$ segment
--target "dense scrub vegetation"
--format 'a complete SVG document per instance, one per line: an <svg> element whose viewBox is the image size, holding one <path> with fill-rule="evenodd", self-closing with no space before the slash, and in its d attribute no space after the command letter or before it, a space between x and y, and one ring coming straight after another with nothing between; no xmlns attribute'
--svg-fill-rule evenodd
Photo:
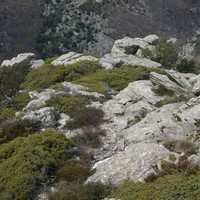
<svg viewBox="0 0 200 200"><path fill-rule="evenodd" d="M55 171L57 166L60 159L64 160L71 157L70 153L67 151L73 146L61 133L53 131L47 131L42 133L38 133L24 137L18 138L7 144L1 145L0 152L0 193L1 199L8 200L12 199L19 200L26 200L34 197L35 192L40 189L42 189L42 183L47 183L49 178Z"/></svg>
<svg viewBox="0 0 200 200"><path fill-rule="evenodd" d="M26 75L29 71L29 67L26 62L25 63L17 64L13 66L8 67L4 67L0 68L0 107L7 105L11 101L13 96L17 93L20 88L20 86L24 80L24 79Z"/></svg>
<svg viewBox="0 0 200 200"><path fill-rule="evenodd" d="M81 61L74 64L66 66L61 65L56 67L48 63L48 62L40 68L31 70L29 74L26 77L26 81L22 84L22 88L29 90L35 90L48 88L53 85L60 82L67 81L72 81L77 79L83 76L90 74L94 72L98 69L102 67L100 65L98 62L86 61Z"/></svg>

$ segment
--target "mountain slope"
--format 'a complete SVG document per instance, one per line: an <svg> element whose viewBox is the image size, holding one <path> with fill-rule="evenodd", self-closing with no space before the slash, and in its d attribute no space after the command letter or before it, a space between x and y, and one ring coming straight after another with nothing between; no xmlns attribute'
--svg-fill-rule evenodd
<svg viewBox="0 0 200 200"><path fill-rule="evenodd" d="M1 13L1 43L0 60L7 58L22 52L33 51L37 51L43 58L50 57L71 51L84 52L88 52L102 55L110 51L113 44L116 39L126 36L135 37L142 37L154 33L160 36L168 36L178 38L181 44L185 43L187 39L194 35L200 26L200 2L195 0L191 1L187 0L172 1L174 0L126 0L110 1L104 0L100 1L90 0L77 0L71 1L67 0L57 1L50 0L36 1L30 0L25 2L17 0L15 2L2 0Z"/></svg>

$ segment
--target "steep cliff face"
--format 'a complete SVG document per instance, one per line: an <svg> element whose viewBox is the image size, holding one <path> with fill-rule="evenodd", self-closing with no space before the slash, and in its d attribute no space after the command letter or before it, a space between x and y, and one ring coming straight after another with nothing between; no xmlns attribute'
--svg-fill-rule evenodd
<svg viewBox="0 0 200 200"><path fill-rule="evenodd" d="M184 43L188 38L195 34L200 26L200 2L195 0L180 0L176 1L170 0L115 0L108 1L104 0L97 1L93 0L38 0L29 0L25 2L20 0L12 1L5 1L1 0L0 16L0 23L1 27L0 36L0 60L10 57L18 53L30 51L39 52L40 56L45 57L49 57L74 50L80 52L88 52L102 55L110 51L113 44L114 40L125 36L136 37L142 37L152 33L162 36L167 36L179 38L180 43Z"/></svg>

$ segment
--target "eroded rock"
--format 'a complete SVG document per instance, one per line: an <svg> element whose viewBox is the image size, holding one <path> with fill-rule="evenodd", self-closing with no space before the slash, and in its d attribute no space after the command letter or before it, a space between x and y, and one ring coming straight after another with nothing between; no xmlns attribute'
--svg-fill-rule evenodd
<svg viewBox="0 0 200 200"><path fill-rule="evenodd" d="M99 59L95 57L91 56L85 56L81 54L73 52L69 52L69 53L63 55L58 58L51 63L51 64L56 66L59 65L65 65L65 66L76 63L76 62L81 61L87 60L90 61L98 61Z"/></svg>
<svg viewBox="0 0 200 200"><path fill-rule="evenodd" d="M16 64L19 64L23 62L27 62L28 64L33 60L35 59L35 54L31 53L25 53L17 55L17 57L15 57L10 60L4 60L1 65L2 67L4 66L8 67L6 66L12 66Z"/></svg>

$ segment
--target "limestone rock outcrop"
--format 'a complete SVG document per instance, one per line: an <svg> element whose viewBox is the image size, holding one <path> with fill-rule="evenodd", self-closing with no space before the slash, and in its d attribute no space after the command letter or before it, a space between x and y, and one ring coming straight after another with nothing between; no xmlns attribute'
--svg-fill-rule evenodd
<svg viewBox="0 0 200 200"><path fill-rule="evenodd" d="M8 66L12 66L16 64L21 64L19 63L25 62L29 63L33 60L35 59L35 54L31 53L22 53L24 54L19 54L18 56L13 58L10 60L4 60L1 65L1 67L6 66L6 67Z"/></svg>
<svg viewBox="0 0 200 200"><path fill-rule="evenodd" d="M58 58L51 63L51 64L56 66L59 65L65 65L65 66L76 63L76 62L85 60L92 61L98 61L99 59L95 57L91 56L85 56L81 54L73 52L69 52L69 53L63 55Z"/></svg>

